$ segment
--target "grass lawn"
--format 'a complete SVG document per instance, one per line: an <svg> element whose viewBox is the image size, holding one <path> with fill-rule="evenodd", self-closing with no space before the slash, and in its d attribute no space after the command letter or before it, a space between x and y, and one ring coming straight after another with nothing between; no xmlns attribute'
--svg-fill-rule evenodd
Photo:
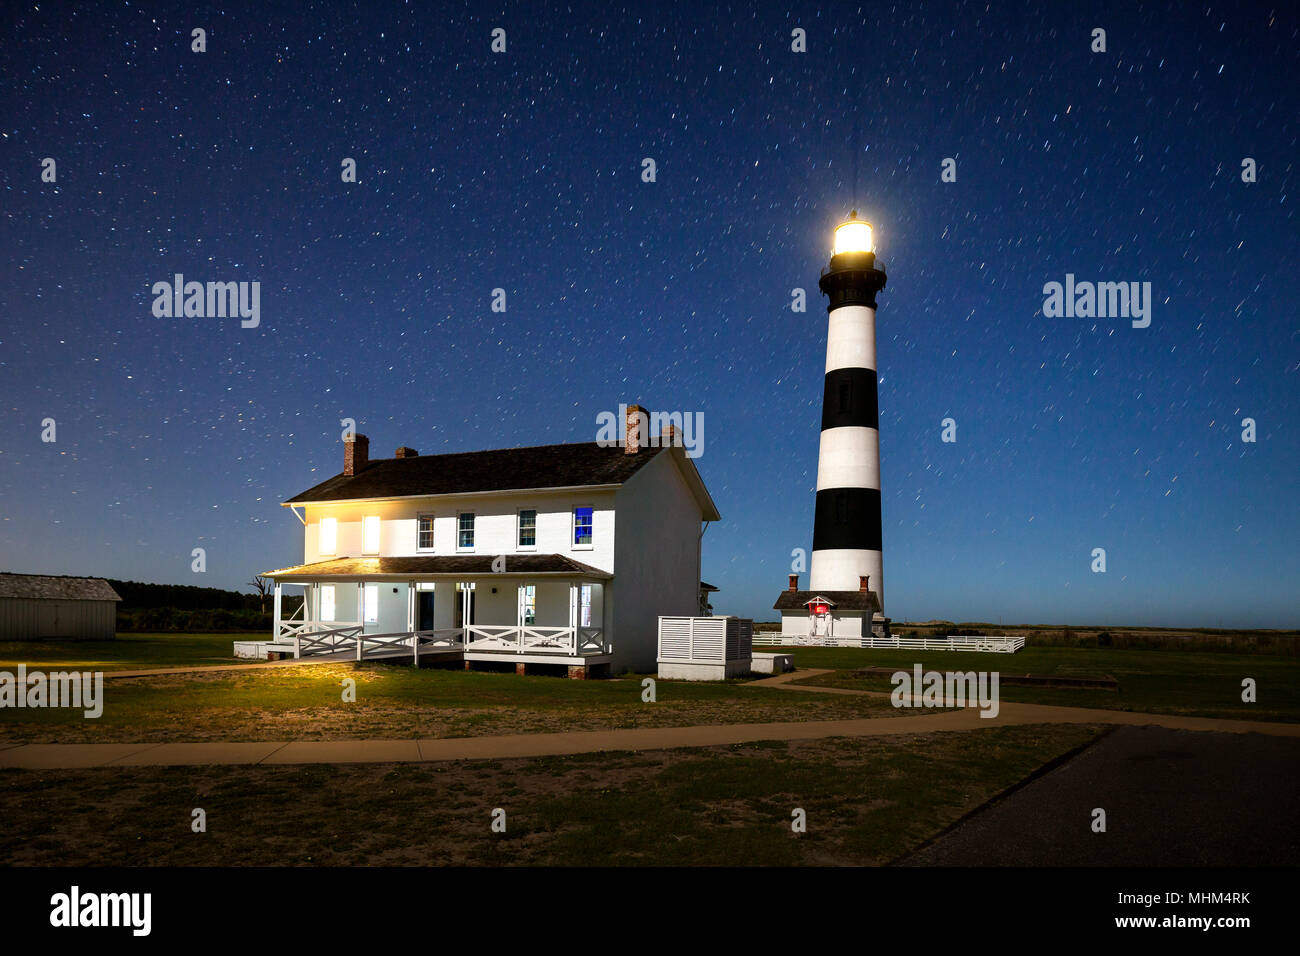
<svg viewBox="0 0 1300 956"><path fill-rule="evenodd" d="M641 676L597 681L432 669L372 662L166 675L106 681L104 715L92 721L73 709L0 709L0 742L122 742L443 737L622 728L934 714L935 710L895 710L884 696L829 695L754 687L747 681L708 683L658 681L658 702L642 703ZM864 666L886 666L909 670L916 663L933 670L998 670L1002 673L1116 677L1121 691L999 687L1004 701L1201 716L1282 721L1300 721L1300 658L1220 652L1031 646L1015 655L799 647L791 649L800 668L830 668L834 673L803 679L821 685L888 692L889 679L855 673ZM0 666L136 668L227 662L233 634L219 635L131 635L107 644L68 643L0 645L0 654L17 646L24 655ZM1259 704L1240 702L1241 679L1250 676L1258 682ZM341 682L349 677L357 682L357 701L344 703ZM95 657L95 647L114 653L112 659Z"/></svg>
<svg viewBox="0 0 1300 956"><path fill-rule="evenodd" d="M896 711L885 698L820 694L755 687L744 681L704 682L657 681L657 702L643 703L641 677L581 682L554 677L431 669L371 662L360 665L345 663L145 677L105 682L104 715L92 721L73 709L0 709L0 742L104 742L444 737L620 728L915 715L917 711ZM344 703L341 684L346 677L356 680L356 702Z"/></svg>
<svg viewBox="0 0 1300 956"><path fill-rule="evenodd" d="M0 641L0 669L13 671L20 663L30 668L49 668L109 671L247 663L233 656L233 641L267 639L265 634L233 633L122 633L113 641Z"/></svg>
<svg viewBox="0 0 1300 956"><path fill-rule="evenodd" d="M879 865L896 858L1047 762L1096 737L1100 727L1052 725L874 738L762 743L684 750L454 763L262 767L107 768L84 771L0 771L0 855L8 865L737 865ZM198 806L207 812L207 833L191 833L191 811ZM507 813L507 833L490 832L491 811L499 807ZM791 810L807 812L807 833L791 832Z"/></svg>
<svg viewBox="0 0 1300 956"><path fill-rule="evenodd" d="M1300 657L1207 651L1156 650L1030 646L1015 655L846 648L791 648L798 668L833 668L835 673L806 679L810 684L882 691L893 689L888 678L854 674L858 668L883 666L909 670L918 662L927 670L996 670L1001 673L1089 677L1112 676L1121 684L1117 691L1000 686L1000 698L1005 701L1196 716L1290 722L1300 721ZM1242 703L1242 679L1254 678L1257 685L1257 704Z"/></svg>

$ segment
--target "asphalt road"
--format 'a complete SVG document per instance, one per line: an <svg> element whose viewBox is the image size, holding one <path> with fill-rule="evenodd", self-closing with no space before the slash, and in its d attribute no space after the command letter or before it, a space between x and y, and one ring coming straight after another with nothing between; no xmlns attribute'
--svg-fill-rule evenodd
<svg viewBox="0 0 1300 956"><path fill-rule="evenodd" d="M1151 727L1122 726L1085 751L1013 793L980 810L929 845L898 862L903 865L990 866L1296 866L1300 858L1300 741L1287 737L1190 731ZM1094 807L1106 810L1106 833L1096 833L1091 829Z"/></svg>

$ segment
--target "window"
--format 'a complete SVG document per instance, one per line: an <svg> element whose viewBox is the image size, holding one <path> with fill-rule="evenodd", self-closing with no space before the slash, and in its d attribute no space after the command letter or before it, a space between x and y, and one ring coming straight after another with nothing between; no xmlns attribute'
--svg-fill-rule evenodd
<svg viewBox="0 0 1300 956"><path fill-rule="evenodd" d="M472 549L474 545L475 517L474 513L460 513L458 517L458 530L457 545L458 549Z"/></svg>
<svg viewBox="0 0 1300 956"><path fill-rule="evenodd" d="M417 550L434 550L434 515L418 515L417 520Z"/></svg>
<svg viewBox="0 0 1300 956"><path fill-rule="evenodd" d="M320 591L320 617L321 621L332 622L336 620L335 585L322 585Z"/></svg>
<svg viewBox="0 0 1300 956"><path fill-rule="evenodd" d="M517 547L522 548L534 548L536 544L536 510L529 509L518 511L518 532Z"/></svg>
<svg viewBox="0 0 1300 956"><path fill-rule="evenodd" d="M528 585L523 588L521 614L524 625L535 625L536 621L536 591L534 585Z"/></svg>
<svg viewBox="0 0 1300 956"><path fill-rule="evenodd" d="M380 549L380 516L365 516L363 520L363 554L378 554Z"/></svg>
<svg viewBox="0 0 1300 956"><path fill-rule="evenodd" d="M319 553L325 555L332 555L336 553L337 541L337 519L332 517L321 518L319 532Z"/></svg>
<svg viewBox="0 0 1300 956"><path fill-rule="evenodd" d="M377 622L378 610L378 584L364 584L364 623L373 623Z"/></svg>
<svg viewBox="0 0 1300 956"><path fill-rule="evenodd" d="M583 627L591 627L592 597L592 586L584 584L580 586L580 607L579 624Z"/></svg>
<svg viewBox="0 0 1300 956"><path fill-rule="evenodd" d="M579 507L574 509L574 547L592 547L593 507Z"/></svg>

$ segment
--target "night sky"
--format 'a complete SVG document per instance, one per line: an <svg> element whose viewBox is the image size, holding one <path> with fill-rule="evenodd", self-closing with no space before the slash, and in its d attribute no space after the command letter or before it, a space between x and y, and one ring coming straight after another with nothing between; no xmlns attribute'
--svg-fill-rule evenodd
<svg viewBox="0 0 1300 956"><path fill-rule="evenodd" d="M1300 22L1293 4L1125 3L683 5L483 4L7 4L0 42L0 316L0 569L244 588L253 573L302 560L302 525L279 502L341 470L340 418L354 417L378 458L402 443L430 453L596 439L596 416L625 402L704 415L702 474L724 518L704 535L704 578L722 589L714 608L770 621L796 547L810 550L827 321L817 282L835 225L856 205L872 223L889 280L878 315L886 611L896 620L1300 627L1300 322L1300 237L1295 214ZM261 281L260 327L233 318L155 318L151 286L178 273L197 281ZM1044 318L1043 285L1066 277L1153 284L1150 328L1119 318ZM207 549L207 573L190 572L192 548ZM207 52L191 52L192 28L207 29ZM791 289L807 289L808 311L791 311ZM357 160L357 183L340 181L344 157ZM957 182L940 182L944 158L957 159ZM490 52L493 28L506 29L506 53ZM1107 53L1091 52L1093 28L1106 29ZM57 182L41 182L43 157L56 159ZM807 53L791 51L793 29L807 30ZM493 288L506 289L507 312L491 311ZM1257 161L1257 182L1242 182L1243 158ZM940 441L946 417L957 421L957 442ZM1257 442L1242 442L1244 417L1256 420ZM1106 574L1090 571L1097 547L1106 549ZM643 158L656 160L656 182L642 182ZM56 420L57 442L41 441L45 418Z"/></svg>

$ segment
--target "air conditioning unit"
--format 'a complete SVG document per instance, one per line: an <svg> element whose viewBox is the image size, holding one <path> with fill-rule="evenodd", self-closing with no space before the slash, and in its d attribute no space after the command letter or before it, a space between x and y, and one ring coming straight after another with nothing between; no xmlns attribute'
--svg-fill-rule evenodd
<svg viewBox="0 0 1300 956"><path fill-rule="evenodd" d="M753 620L730 616L692 617L660 616L658 620L658 676L665 679L702 680L721 680L750 673L751 668Z"/></svg>

